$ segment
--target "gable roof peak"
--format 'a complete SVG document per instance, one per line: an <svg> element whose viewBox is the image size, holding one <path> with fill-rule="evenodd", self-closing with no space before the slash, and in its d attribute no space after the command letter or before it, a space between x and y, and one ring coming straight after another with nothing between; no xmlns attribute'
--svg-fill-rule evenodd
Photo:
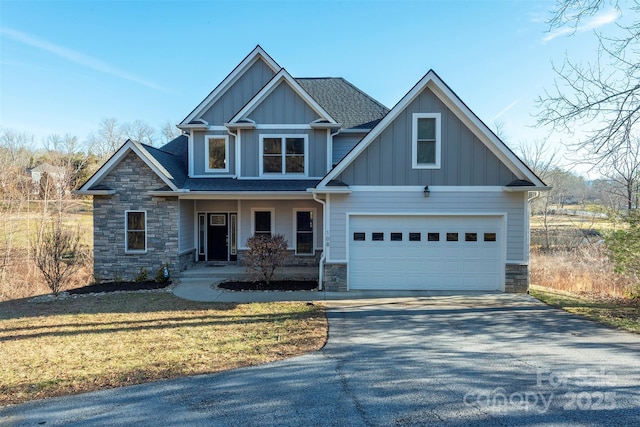
<svg viewBox="0 0 640 427"><path fill-rule="evenodd" d="M223 81L216 86L212 92L186 117L180 122L179 127L189 124L208 108L228 90L258 59L262 59L272 70L276 74L283 68L258 44L231 72Z"/></svg>

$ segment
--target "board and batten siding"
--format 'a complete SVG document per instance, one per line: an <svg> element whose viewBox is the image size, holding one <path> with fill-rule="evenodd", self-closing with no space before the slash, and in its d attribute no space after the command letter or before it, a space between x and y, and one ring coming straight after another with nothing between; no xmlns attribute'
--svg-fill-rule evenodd
<svg viewBox="0 0 640 427"><path fill-rule="evenodd" d="M332 158L332 164L335 165L351 151L355 146L367 133L363 133L361 134L339 134L333 137Z"/></svg>
<svg viewBox="0 0 640 427"><path fill-rule="evenodd" d="M527 209L526 193L509 193L501 191L432 191L429 198L425 198L422 191L391 191L354 191L348 195L331 194L329 198L329 241L327 262L343 262L347 260L347 214L422 214L426 215L449 214L463 215L484 214L506 214L506 262L528 262L528 249L526 245L528 229L526 221Z"/></svg>
<svg viewBox="0 0 640 427"><path fill-rule="evenodd" d="M308 124L320 118L318 114L308 105L306 101L297 94L286 82L282 81L264 100L245 116L259 124Z"/></svg>
<svg viewBox="0 0 640 427"><path fill-rule="evenodd" d="M395 120L387 126L355 160L336 178L350 185L398 185L479 186L503 186L518 178L503 164L428 87L401 112ZM441 167L437 169L412 169L412 127L413 113L441 113Z"/></svg>
<svg viewBox="0 0 640 427"><path fill-rule="evenodd" d="M246 104L253 97L274 77L275 73L262 59L258 58L254 64L253 63L214 104L199 117L205 120L209 125L221 126L237 114Z"/></svg>
<svg viewBox="0 0 640 427"><path fill-rule="evenodd" d="M290 249L295 249L296 237L294 230L295 222L294 209L298 210L311 209L315 210L316 216L314 220L315 236L314 244L316 249L322 250L323 227L323 216L322 205L310 199L308 200L243 200L239 214L239 225L238 244L240 249L247 249L246 244L247 240L252 234L252 213L254 209L261 210L265 210L274 209L275 215L275 229L271 233L284 235Z"/></svg>
<svg viewBox="0 0 640 427"><path fill-rule="evenodd" d="M198 131L192 131L193 149L193 153L190 154L193 160L193 175L197 176L201 176L205 175L214 177L217 176L222 176L235 175L236 156L235 141L235 137L230 135L225 131L210 131L206 132ZM214 136L227 137L229 142L229 150L227 154L228 172L206 172L206 168L208 160L208 154L206 151L206 136Z"/></svg>
<svg viewBox="0 0 640 427"><path fill-rule="evenodd" d="M179 252L180 253L191 250L195 248L194 233L195 222L194 215L194 200L179 200Z"/></svg>
<svg viewBox="0 0 640 427"><path fill-rule="evenodd" d="M259 177L260 147L260 135L308 135L308 153L305 153L308 159L308 177L316 178L323 177L327 172L327 130L280 129L260 129L256 130L241 130L241 177Z"/></svg>

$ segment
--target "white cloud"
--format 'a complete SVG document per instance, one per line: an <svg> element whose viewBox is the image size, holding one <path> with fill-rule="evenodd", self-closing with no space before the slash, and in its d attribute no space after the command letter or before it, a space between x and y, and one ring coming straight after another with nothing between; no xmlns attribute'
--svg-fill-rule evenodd
<svg viewBox="0 0 640 427"><path fill-rule="evenodd" d="M4 27L0 29L0 34L6 37L29 46L39 49L65 59L69 61L93 70L116 77L133 82L157 91L168 92L168 90L154 83L117 68L105 62L73 50L52 43L38 38L23 32Z"/></svg>
<svg viewBox="0 0 640 427"><path fill-rule="evenodd" d="M616 21L620 16L620 12L616 10L612 9L598 14L585 20L582 25L577 26L576 28L570 27L559 28L549 33L542 39L544 43L548 42L560 36L576 32L581 32L590 31L601 27Z"/></svg>

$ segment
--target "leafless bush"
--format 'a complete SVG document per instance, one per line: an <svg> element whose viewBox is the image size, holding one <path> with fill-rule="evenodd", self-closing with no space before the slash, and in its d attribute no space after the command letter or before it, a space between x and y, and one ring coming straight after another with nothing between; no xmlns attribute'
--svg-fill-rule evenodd
<svg viewBox="0 0 640 427"><path fill-rule="evenodd" d="M62 227L60 220L50 224L49 228L45 230L41 237L40 241L35 243L32 248L34 261L36 266L43 276L46 283L52 292L56 295L60 292L65 282L77 269L79 265L79 248L80 236L79 232L66 229Z"/></svg>
<svg viewBox="0 0 640 427"><path fill-rule="evenodd" d="M247 247L249 248L246 254L245 263L250 274L267 285L269 285L277 268L283 265L287 256L287 241L284 236L278 235L254 235L247 240Z"/></svg>

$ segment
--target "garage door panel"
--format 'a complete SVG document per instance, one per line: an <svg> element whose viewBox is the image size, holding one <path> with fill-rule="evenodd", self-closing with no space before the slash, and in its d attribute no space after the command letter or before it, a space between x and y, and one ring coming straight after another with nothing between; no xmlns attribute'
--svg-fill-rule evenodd
<svg viewBox="0 0 640 427"><path fill-rule="evenodd" d="M500 290L503 266L502 255L501 217L483 216L479 217L469 216L354 216L350 218L349 267L349 288L354 289L403 289ZM484 242L484 233L495 233L498 237L495 242ZM355 232L364 233L365 241L354 241L353 237ZM447 241L447 233L457 233L457 241ZM428 241L429 232L439 236L439 241ZM373 240L374 232L378 238L382 234L383 240ZM415 233L412 241L409 233Z"/></svg>

